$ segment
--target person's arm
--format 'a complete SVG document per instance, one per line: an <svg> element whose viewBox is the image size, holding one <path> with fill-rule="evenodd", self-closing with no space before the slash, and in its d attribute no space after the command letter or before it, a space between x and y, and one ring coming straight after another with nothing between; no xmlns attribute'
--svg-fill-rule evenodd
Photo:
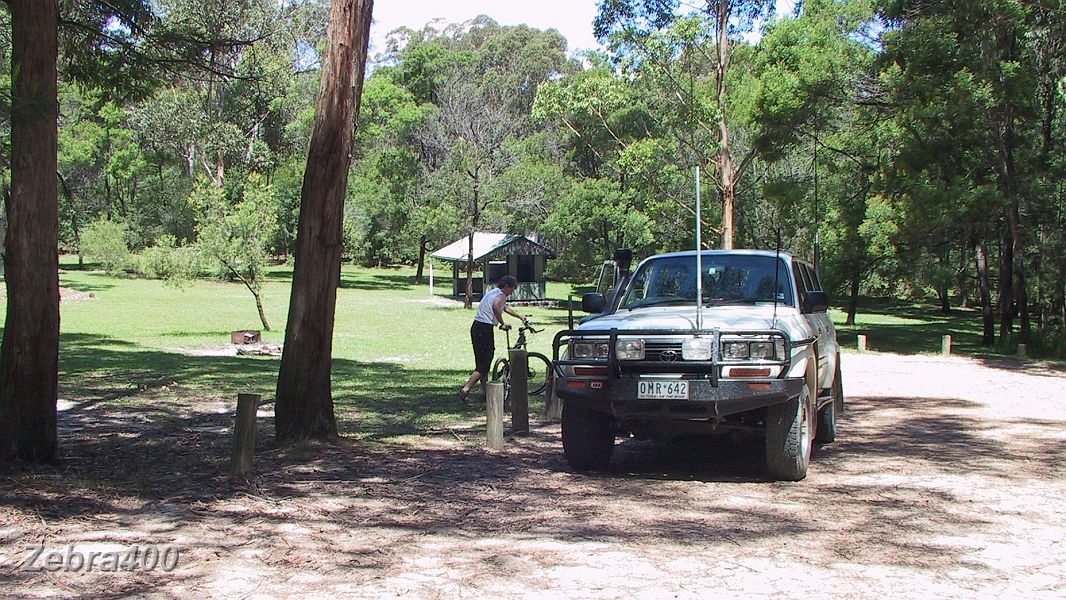
<svg viewBox="0 0 1066 600"><path fill-rule="evenodd" d="M509 327L504 321L502 317L505 312L525 322L527 321L527 317L523 316L512 309L506 304L506 299L504 295L501 295L493 300L493 310L500 327L505 329Z"/></svg>
<svg viewBox="0 0 1066 600"><path fill-rule="evenodd" d="M506 301L505 296L502 294L493 299L492 308L499 326L505 329L509 327L504 321L502 317L504 312L511 310L506 305Z"/></svg>

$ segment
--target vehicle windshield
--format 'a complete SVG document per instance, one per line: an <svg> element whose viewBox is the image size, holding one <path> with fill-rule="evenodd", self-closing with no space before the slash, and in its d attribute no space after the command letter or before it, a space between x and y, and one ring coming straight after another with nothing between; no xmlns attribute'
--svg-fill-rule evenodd
<svg viewBox="0 0 1066 600"><path fill-rule="evenodd" d="M774 301L791 307L793 301L788 272L783 260L770 256L739 254L740 255L703 255L702 260L702 291L704 304L708 306L736 304L751 304ZM653 306L680 305L694 303L696 298L696 256L661 257L644 263L635 275L620 308L631 309Z"/></svg>

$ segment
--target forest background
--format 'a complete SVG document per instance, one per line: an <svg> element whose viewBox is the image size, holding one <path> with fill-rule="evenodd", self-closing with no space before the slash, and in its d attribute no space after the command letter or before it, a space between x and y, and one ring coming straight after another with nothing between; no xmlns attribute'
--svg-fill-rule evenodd
<svg viewBox="0 0 1066 600"><path fill-rule="evenodd" d="M1066 11L1060 1L984 0L812 0L797 3L793 14L773 18L773 1L709 2L689 12L678 3L604 0L594 27L607 50L571 56L557 31L500 25L485 16L464 23L395 30L368 67L344 211L344 254L362 265L413 264L420 279L427 253L475 230L536 234L559 255L548 266L551 279L587 281L614 247L629 246L639 255L691 247L694 234L694 167L703 169L704 229L709 247L780 248L818 259L824 280L853 318L862 295L936 299L944 311L971 306L982 314L985 345L1027 342L1036 353L1066 356L1066 187L1063 132L1066 119ZM131 275L171 280L211 275L241 281L258 298L264 264L291 256L330 3L319 0L162 0L111 3L145 10L139 18L118 19L95 2L61 1L59 178L61 249ZM5 182L10 178L10 14L0 3L0 169Z"/></svg>

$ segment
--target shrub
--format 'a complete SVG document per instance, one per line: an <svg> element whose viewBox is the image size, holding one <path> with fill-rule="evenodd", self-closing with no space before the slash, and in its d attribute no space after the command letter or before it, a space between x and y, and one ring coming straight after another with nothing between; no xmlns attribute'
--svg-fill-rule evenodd
<svg viewBox="0 0 1066 600"><path fill-rule="evenodd" d="M140 254L136 270L141 275L145 277L175 281L183 281L197 276L200 271L200 258L198 250L195 246L177 246L175 238L170 235L164 234L157 239L155 245L146 249Z"/></svg>
<svg viewBox="0 0 1066 600"><path fill-rule="evenodd" d="M110 220L105 218L96 220L85 227L81 232L79 240L79 251L82 256L90 260L99 262L107 272L112 273L123 270L129 262L130 253L127 241L127 226L123 223Z"/></svg>

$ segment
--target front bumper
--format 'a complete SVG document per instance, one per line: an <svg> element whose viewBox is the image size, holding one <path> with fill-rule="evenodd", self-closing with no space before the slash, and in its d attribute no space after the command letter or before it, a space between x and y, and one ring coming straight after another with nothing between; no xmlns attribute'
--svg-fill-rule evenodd
<svg viewBox="0 0 1066 600"><path fill-rule="evenodd" d="M730 380L720 379L716 382L704 379L689 379L689 400L658 400L637 398L638 377L624 375L618 378L560 377L556 383L556 394L565 401L577 403L587 408L612 414L618 419L641 418L675 420L712 420L785 402L800 395L805 382L803 378L762 380Z"/></svg>

